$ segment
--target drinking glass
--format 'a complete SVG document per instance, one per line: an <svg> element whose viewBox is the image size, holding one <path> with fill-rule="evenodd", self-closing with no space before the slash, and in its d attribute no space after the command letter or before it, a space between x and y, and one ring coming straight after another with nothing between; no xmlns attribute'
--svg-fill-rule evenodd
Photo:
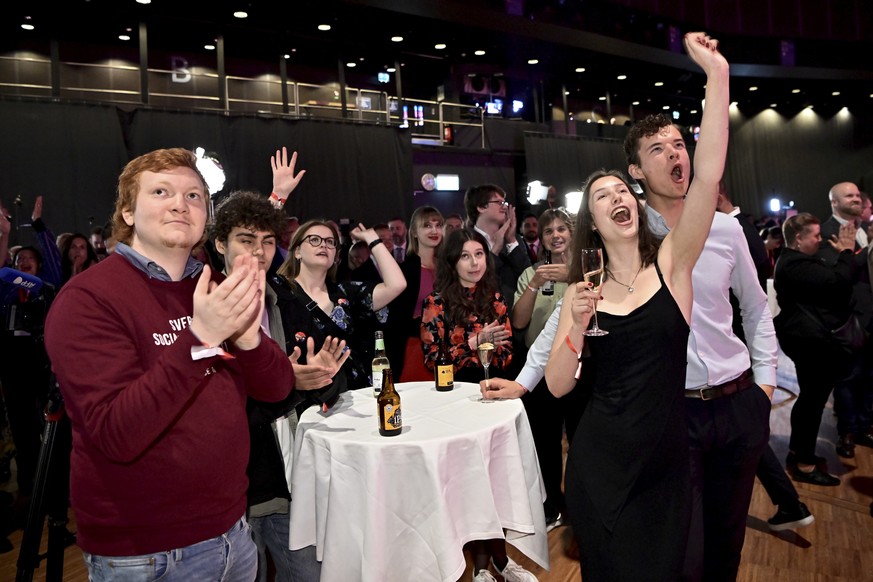
<svg viewBox="0 0 873 582"><path fill-rule="evenodd" d="M583 278L584 282L589 282L593 284L592 291L597 295L604 279L604 270L602 252L601 248L590 248L581 250L581 259ZM594 299L593 308L593 326L583 333L587 336L603 336L608 334L609 332L600 328L598 323L596 307L598 302Z"/></svg>
<svg viewBox="0 0 873 582"><path fill-rule="evenodd" d="M489 380L488 370L493 354L495 347L493 335L492 333L481 332L477 334L477 351L480 362L484 368L486 387L490 387Z"/></svg>

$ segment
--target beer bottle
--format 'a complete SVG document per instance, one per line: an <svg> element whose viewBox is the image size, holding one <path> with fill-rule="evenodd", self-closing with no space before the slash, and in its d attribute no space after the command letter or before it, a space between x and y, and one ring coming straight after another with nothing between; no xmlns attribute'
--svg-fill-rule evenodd
<svg viewBox="0 0 873 582"><path fill-rule="evenodd" d="M434 368L435 382L436 391L445 392L453 390L453 363L448 351L448 343L445 339L445 330L439 339L438 353Z"/></svg>
<svg viewBox="0 0 873 582"><path fill-rule="evenodd" d="M391 436L400 435L402 428L401 405L401 400L399 395L395 389L391 369L387 368L382 371L383 385L377 399L379 426L379 431L382 436Z"/></svg>
<svg viewBox="0 0 873 582"><path fill-rule="evenodd" d="M391 366L385 352L384 338L383 331L375 331L375 356L372 361L372 383L374 391L374 395L377 397L381 390L383 381L383 371Z"/></svg>
<svg viewBox="0 0 873 582"><path fill-rule="evenodd" d="M542 285L540 293L544 296L550 296L554 294L554 281L548 280ZM551 251L545 249L545 264L551 264Z"/></svg>

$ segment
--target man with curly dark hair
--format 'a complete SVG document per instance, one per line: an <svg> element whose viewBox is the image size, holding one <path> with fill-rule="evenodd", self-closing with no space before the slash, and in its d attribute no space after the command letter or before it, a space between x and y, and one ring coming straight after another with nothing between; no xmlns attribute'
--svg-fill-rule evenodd
<svg viewBox="0 0 873 582"><path fill-rule="evenodd" d="M251 449L249 463L248 516L253 538L258 549L258 580L266 580L268 565L265 553L269 552L280 580L318 580L319 567L311 548L293 551L288 548L290 495L289 473L283 460L293 452L293 437L297 423L295 407L302 397L294 390L283 401L271 403L248 398L246 407L251 441ZM219 204L216 210L212 234L216 250L224 257L227 267L226 274L230 276L235 257L250 254L256 256L261 270L268 270L277 251L277 244L287 222L285 214L273 206L267 197L251 191L235 191ZM288 345L275 291L269 284L265 290L265 305L262 329L288 352ZM297 373L295 389L302 390L324 386L333 370L319 366L320 359L301 366L292 356L293 367ZM339 368L349 352L343 353L344 343L331 339L317 355Z"/></svg>

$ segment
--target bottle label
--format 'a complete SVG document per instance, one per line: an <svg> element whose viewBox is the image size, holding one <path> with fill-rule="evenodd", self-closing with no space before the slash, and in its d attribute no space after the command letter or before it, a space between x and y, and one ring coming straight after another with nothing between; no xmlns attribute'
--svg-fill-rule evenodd
<svg viewBox="0 0 873 582"><path fill-rule="evenodd" d="M375 350L380 351L385 349L384 343L384 339L375 339Z"/></svg>
<svg viewBox="0 0 873 582"><path fill-rule="evenodd" d="M448 387L453 387L453 365L439 365L437 368L437 386L445 388Z"/></svg>
<svg viewBox="0 0 873 582"><path fill-rule="evenodd" d="M374 393L378 394L381 392L383 383L383 372L380 368L380 370L373 370L372 373L373 379L372 377L373 383Z"/></svg>
<svg viewBox="0 0 873 582"><path fill-rule="evenodd" d="M389 403L384 406L384 425L382 428L386 430L396 430L402 428L402 424L401 409L400 405L395 406Z"/></svg>

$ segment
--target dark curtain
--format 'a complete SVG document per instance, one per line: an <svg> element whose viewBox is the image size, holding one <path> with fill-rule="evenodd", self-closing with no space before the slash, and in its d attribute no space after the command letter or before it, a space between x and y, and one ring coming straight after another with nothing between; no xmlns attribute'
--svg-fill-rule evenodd
<svg viewBox="0 0 873 582"><path fill-rule="evenodd" d="M832 186L843 181L855 182L861 188L865 174L869 172L873 158L872 134L863 135L861 122L847 112L825 118L809 109L787 118L773 110L766 110L750 118L734 112L731 119L731 134L726 171L726 182L734 203L757 218L766 214L769 200L777 196L784 204L792 200L799 211L811 212L823 220L832 214L827 194Z"/></svg>
<svg viewBox="0 0 873 582"><path fill-rule="evenodd" d="M0 184L0 199L13 216L12 244L33 244L35 239L29 227L34 201L39 194L43 196L45 223L57 234L64 231L88 233L90 225L102 225L108 221L112 211L118 174L128 159L121 124L115 107L94 105L49 104L25 102L0 102ZM20 197L21 205L15 204L16 197Z"/></svg>
<svg viewBox="0 0 873 582"><path fill-rule="evenodd" d="M524 145L527 165L527 174L530 181L539 180L545 184L554 184L560 194L580 190L585 178L592 172L600 168L618 169L626 173L626 165L620 141L616 140L580 137L561 136L533 133L525 133Z"/></svg>
<svg viewBox="0 0 873 582"><path fill-rule="evenodd" d="M202 148L217 157L226 171L226 184L219 197L235 189L257 190L267 195L272 189L270 156L284 145L299 152L298 169L307 169L305 178L287 206L287 213L304 219L348 217L369 225L396 215L409 216L413 208L412 145L408 131L393 127L360 125L351 123L219 115L214 113L163 111L144 108L128 111L112 106L0 100L0 171L3 177L0 199L13 214L13 225L20 225L12 235L12 244L30 244L35 240L27 227L36 195L44 195L44 219L53 231L88 231L92 225L102 225L111 219L118 175L126 162L143 153L162 147ZM17 195L21 197L21 205L14 204Z"/></svg>

